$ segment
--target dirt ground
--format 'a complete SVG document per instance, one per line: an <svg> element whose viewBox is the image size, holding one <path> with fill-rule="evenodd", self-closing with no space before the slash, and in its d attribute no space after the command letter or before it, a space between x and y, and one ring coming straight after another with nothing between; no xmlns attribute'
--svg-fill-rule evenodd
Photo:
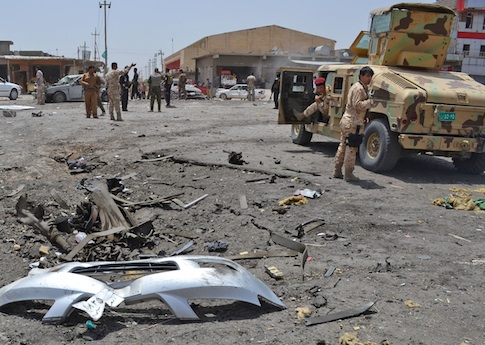
<svg viewBox="0 0 485 345"><path fill-rule="evenodd" d="M339 344L339 338L348 333L355 333L362 343L393 344L485 344L484 307L483 291L485 287L484 213L449 209L432 204L434 199L450 195L452 187L464 189L475 199L485 197L478 190L484 185L485 177L457 173L449 160L424 156L404 157L389 174L375 174L356 166L356 174L362 181L352 184L330 177L337 143L317 136L308 148L291 144L289 127L277 125L272 101L174 101L175 108L150 113L146 100L130 101L123 122L111 122L108 115L97 119L85 119L82 103L50 104L37 107L26 94L16 101L0 100L0 105L32 105L36 109L17 111L17 117L0 116L0 287L28 275L30 265L40 261L48 267L63 262L56 254L61 251L32 226L19 222L15 206L23 194L30 206L44 206L44 219L63 215L74 217L78 206L90 200L90 192L81 186L93 181L123 177L124 189L117 196L134 202L174 196L186 204L207 194L206 198L187 209L173 203L128 208L129 212L140 221L152 220L154 232L149 245L114 255L113 248L118 244L105 239L90 247L91 258L139 259L139 254L170 254L190 241L176 232L191 234L195 243L184 254L231 256L244 252L288 250L269 238L274 233L307 245L309 255L302 275L301 267L302 255L236 260L272 289L287 307L283 310L263 301L261 307L242 302L195 300L192 305L201 321L191 322L177 320L159 300L107 309L92 331L86 327L88 315L76 309L61 325L42 324L42 319L51 304L45 301L18 302L0 308L0 344L81 344L92 342L109 344ZM311 326L299 320L296 308L309 308L312 317L335 313L363 305L369 302L377 302L367 314ZM278 202L303 188L322 192L321 196L303 205L278 206ZM62 158L82 159L95 169L73 175ZM307 232L300 238L294 237L297 226L315 218L322 218L326 224ZM227 252L208 252L207 243L218 240L228 243ZM265 265L274 266L284 273L284 279L275 280L265 272ZM227 152L241 152L243 165L229 164ZM52 194L53 188L68 205L69 210L63 210ZM46 256L40 253L41 245L49 247ZM88 254L82 251L76 259L85 259ZM247 201L247 209L240 201L243 195ZM166 160L144 161L167 156ZM31 116L41 110L43 116Z"/></svg>

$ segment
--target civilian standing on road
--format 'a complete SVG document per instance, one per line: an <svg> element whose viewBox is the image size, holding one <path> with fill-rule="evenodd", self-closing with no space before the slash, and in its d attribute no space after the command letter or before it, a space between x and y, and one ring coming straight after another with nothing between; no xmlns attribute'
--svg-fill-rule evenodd
<svg viewBox="0 0 485 345"><path fill-rule="evenodd" d="M186 75L183 70L180 70L178 85L178 93L179 99L187 99L186 86L187 79Z"/></svg>
<svg viewBox="0 0 485 345"><path fill-rule="evenodd" d="M128 73L125 73L121 75L119 80L120 84L121 92L121 99L122 111L128 111L127 107L128 105L129 91L131 83L130 82ZM129 66L125 66L125 70L128 69Z"/></svg>
<svg viewBox="0 0 485 345"><path fill-rule="evenodd" d="M340 137L340 143L335 158L335 166L333 176L336 178L344 178L347 182L360 180L353 173L358 147L360 143L349 140L352 134L362 134L364 128L366 113L373 105L373 101L369 98L368 91L368 87L374 74L373 70L370 67L366 66L359 71L359 82L353 84L349 91L345 111L340 121L341 134ZM344 168L344 175L342 175L342 165Z"/></svg>
<svg viewBox="0 0 485 345"><path fill-rule="evenodd" d="M279 104L278 100L279 98L280 82L278 77L276 77L273 84L271 88L271 92L273 95L274 105L274 109L278 109L278 104Z"/></svg>
<svg viewBox="0 0 485 345"><path fill-rule="evenodd" d="M168 68L165 69L165 73L163 76L164 85L165 93L166 108L172 107L170 104L171 91L171 87L173 82L173 78L171 74L170 73L170 69Z"/></svg>
<svg viewBox="0 0 485 345"><path fill-rule="evenodd" d="M44 75L41 69L40 70L40 66L36 66L36 70L37 88L37 105L41 105L45 104L45 84Z"/></svg>
<svg viewBox="0 0 485 345"><path fill-rule="evenodd" d="M101 80L101 87L99 91L97 101L97 105L101 110L102 111L101 116L104 116L106 112L101 98L102 95L101 88L106 87L106 83L105 79L98 74L98 76ZM99 69L97 69L96 72L99 72Z"/></svg>
<svg viewBox="0 0 485 345"><path fill-rule="evenodd" d="M139 76L137 72L137 68L134 68L134 73L131 85L131 100L138 98L141 98L139 94L139 84L138 80Z"/></svg>
<svg viewBox="0 0 485 345"><path fill-rule="evenodd" d="M84 73L80 81L83 86L84 94L84 98L86 113L86 117L89 118L93 115L93 118L98 118L97 111L98 104L99 92L102 82L98 75L96 74L95 70L95 66L92 65L88 67L88 72Z"/></svg>
<svg viewBox="0 0 485 345"><path fill-rule="evenodd" d="M206 94L209 100L210 99L212 98L212 83L209 78L207 78L206 89Z"/></svg>
<svg viewBox="0 0 485 345"><path fill-rule="evenodd" d="M154 105L155 99L157 100L158 110L158 112L161 112L161 88L162 76L158 68L155 68L154 73L149 77L148 81L149 85L150 103L150 112L153 112Z"/></svg>
<svg viewBox="0 0 485 345"><path fill-rule="evenodd" d="M253 74L252 71L249 76L248 76L246 80L248 91L248 100L251 101L255 101L255 85L256 79Z"/></svg>
<svg viewBox="0 0 485 345"><path fill-rule="evenodd" d="M120 90L119 77L123 74L127 74L131 68L137 64L132 63L130 67L129 67L124 70L118 70L118 66L116 62L111 63L111 70L108 71L105 76L106 80L107 90L109 101L109 111L111 120L115 120L114 115L114 110L116 110L117 116L116 121L123 121L121 116L120 101Z"/></svg>

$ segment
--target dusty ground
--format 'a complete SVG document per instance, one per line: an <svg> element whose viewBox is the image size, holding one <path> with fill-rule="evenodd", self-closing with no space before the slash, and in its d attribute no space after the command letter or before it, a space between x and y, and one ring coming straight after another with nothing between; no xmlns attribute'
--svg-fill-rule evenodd
<svg viewBox="0 0 485 345"><path fill-rule="evenodd" d="M83 180L130 176L124 181L127 191L118 195L133 202L182 193L178 198L187 203L207 193L208 197L186 210L176 205L145 207L132 211L140 220L153 219L156 242L150 249L169 254L187 243L187 238L171 235L157 235L163 231L185 231L197 237L189 254L232 256L243 251L286 250L270 240L270 231L289 238L299 223L322 217L326 223L297 240L308 245L310 257L302 280L300 266L301 256L243 260L237 261L265 283L281 298L287 309L281 311L265 302L261 308L241 302L195 301L193 308L202 319L197 323L176 320L161 302L150 302L106 310L94 331L86 328L87 315L75 310L63 325L45 325L41 321L49 306L46 302L17 303L1 308L0 344L81 344L92 341L104 344L338 344L341 336L348 332L355 332L361 341L396 344L485 344L484 307L484 215L471 211L449 210L432 204L433 199L449 195L452 187L475 190L483 186L485 177L458 174L447 160L429 157L406 157L390 174L378 175L357 167L356 174L363 180L355 185L330 178L337 143L316 136L309 148L291 144L288 127L276 125L276 114L272 102L216 101L174 101L176 107L149 114L146 101L131 101L123 122L111 122L106 116L98 120L84 118L82 103L50 104L32 110L18 111L16 117L0 117L0 273L0 286L6 285L26 275L30 264L40 260L39 245L49 246L48 265L58 264L55 247L32 227L19 222L15 210L18 197L25 193L31 205L44 205L47 216L59 216L62 211L51 195L52 188L69 204L71 215L90 193L76 187ZM309 327L297 320L296 307L309 307L313 316L327 315L371 302L378 301L369 314ZM321 190L322 196L303 205L293 205L278 214L278 202L302 188ZM54 160L70 155L98 165L90 173L70 174L66 164ZM209 253L205 244L220 239L230 245L225 253ZM240 152L247 165L231 165L224 150ZM284 279L276 281L265 272L264 265L274 265L284 273ZM15 104L33 105L31 96L24 96L15 102L0 99L0 105ZM135 162L139 159L173 155L171 160L155 162ZM248 208L242 209L239 201L241 194L246 196ZM247 182L256 179L274 179L274 183ZM32 111L43 110L43 116L33 118ZM323 276L331 266L336 270L328 277ZM133 251L133 258L146 249ZM484 196L474 191L473 198Z"/></svg>

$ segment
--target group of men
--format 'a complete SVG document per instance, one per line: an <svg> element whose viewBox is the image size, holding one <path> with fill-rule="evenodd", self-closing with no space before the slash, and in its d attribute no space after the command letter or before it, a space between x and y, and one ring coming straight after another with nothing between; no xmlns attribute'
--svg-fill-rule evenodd
<svg viewBox="0 0 485 345"><path fill-rule="evenodd" d="M347 182L359 180L353 173L357 154L366 121L366 114L373 104L368 88L374 74L373 70L366 65L359 71L359 81L350 88L344 114L340 120L341 133L339 146L336 153L333 177L342 178ZM138 73L135 67L133 81L129 83L128 72L137 64L133 63L122 70L118 70L117 62L113 62L109 71L105 75L105 79L109 103L109 113L112 121L123 121L121 111L127 111L128 91L132 86L132 100L138 92ZM100 90L102 83L101 78L97 75L95 66L89 66L88 70L82 77L80 82L84 87L84 94L86 113L86 118L97 118L97 108L100 102ZM159 113L161 110L161 84L164 84L166 107L170 107L171 90L173 78L167 67L163 76L157 67L148 79L150 103L150 111L153 112L156 99ZM331 96L326 93L325 78L319 77L314 80L315 88L315 101L301 113L294 113L298 120L304 120L318 111L328 119L329 107ZM43 73L38 65L36 69L37 87L37 104L45 104L44 89L45 85ZM248 90L248 101L254 101L255 78L251 72L247 78ZM185 74L181 69L179 77L179 98L186 98L186 92L185 88L186 78ZM279 78L276 78L272 86L272 95L274 93L275 109L278 109ZM114 112L118 115L115 119Z"/></svg>

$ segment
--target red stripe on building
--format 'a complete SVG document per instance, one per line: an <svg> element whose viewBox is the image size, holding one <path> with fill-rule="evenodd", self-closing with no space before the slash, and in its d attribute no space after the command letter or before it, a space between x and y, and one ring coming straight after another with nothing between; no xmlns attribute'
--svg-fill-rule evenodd
<svg viewBox="0 0 485 345"><path fill-rule="evenodd" d="M481 39L485 40L485 32L458 32L457 37L458 38L479 39Z"/></svg>
<svg viewBox="0 0 485 345"><path fill-rule="evenodd" d="M166 66L164 67L171 69L179 69L180 67L180 60L177 60L166 64Z"/></svg>
<svg viewBox="0 0 485 345"><path fill-rule="evenodd" d="M463 12L464 10L464 0L457 0L457 3L456 8L457 12Z"/></svg>

